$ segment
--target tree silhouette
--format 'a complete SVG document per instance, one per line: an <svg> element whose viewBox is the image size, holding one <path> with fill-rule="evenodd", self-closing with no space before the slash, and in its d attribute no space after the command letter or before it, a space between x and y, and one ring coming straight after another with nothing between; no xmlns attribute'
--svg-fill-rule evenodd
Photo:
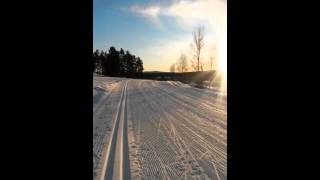
<svg viewBox="0 0 320 180"><path fill-rule="evenodd" d="M203 66L201 62L200 61L201 52L202 52L204 45L204 27L202 26L198 26L193 33L193 43L191 43L191 47L194 52L194 56L196 60L196 62L192 62L193 64L193 66L196 71L200 71L200 67L203 72Z"/></svg>
<svg viewBox="0 0 320 180"><path fill-rule="evenodd" d="M107 58L107 52L103 52L103 49L100 53L99 59L101 63L101 74L106 76L106 74L107 76L109 72L108 68L109 66Z"/></svg>
<svg viewBox="0 0 320 180"><path fill-rule="evenodd" d="M143 73L142 75L144 69L143 66L143 61L139 58L141 57L138 57L136 63L137 77L142 77Z"/></svg>
<svg viewBox="0 0 320 180"><path fill-rule="evenodd" d="M129 51L126 51L127 61L127 74L130 78L131 75L131 78L134 72L134 58Z"/></svg>
<svg viewBox="0 0 320 180"><path fill-rule="evenodd" d="M110 66L109 71L109 75L112 76L118 76L120 71L120 62L119 53L116 49L116 48L112 46L109 50L109 54L107 56L108 61L107 61L108 66Z"/></svg>
<svg viewBox="0 0 320 180"><path fill-rule="evenodd" d="M133 55L128 51L125 51L121 48L118 52L115 47L110 47L108 51L109 52L101 50L97 50L93 52L93 71L99 74L106 76L132 77L142 77L143 70L144 70L143 66L143 62L140 57L135 57L137 56Z"/></svg>
<svg viewBox="0 0 320 180"><path fill-rule="evenodd" d="M140 58L139 56L137 59L136 66L137 64L137 73L142 73L144 69L143 67L143 63L141 59Z"/></svg>
<svg viewBox="0 0 320 180"><path fill-rule="evenodd" d="M187 58L186 55L182 54L181 55L178 60L177 63L177 70L181 72L186 72L188 68Z"/></svg>
<svg viewBox="0 0 320 180"><path fill-rule="evenodd" d="M98 65L99 59L98 61L100 53L99 50L96 50L93 54L93 72L96 72L98 69Z"/></svg>
<svg viewBox="0 0 320 180"><path fill-rule="evenodd" d="M217 48L215 45L214 47L211 54L212 54L209 59L209 66L210 70L213 70L214 62L216 61L217 53Z"/></svg>
<svg viewBox="0 0 320 180"><path fill-rule="evenodd" d="M126 62L124 57L125 55L124 50L121 48L119 52L119 62L120 60L119 65L119 72L120 76L124 76L126 73Z"/></svg>

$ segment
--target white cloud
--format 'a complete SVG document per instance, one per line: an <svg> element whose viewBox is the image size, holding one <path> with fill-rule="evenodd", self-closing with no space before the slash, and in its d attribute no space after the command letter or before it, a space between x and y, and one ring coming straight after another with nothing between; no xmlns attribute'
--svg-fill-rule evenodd
<svg viewBox="0 0 320 180"><path fill-rule="evenodd" d="M164 27L159 18L159 13L161 9L161 7L157 6L143 7L136 5L130 7L130 11L135 14L146 17L146 18L158 27L158 28L163 29Z"/></svg>
<svg viewBox="0 0 320 180"><path fill-rule="evenodd" d="M143 52L151 52L146 55L146 59L150 59L150 65L152 61L161 61L163 68L168 67L175 62L182 52L186 53L191 60L191 54L189 46L192 41L191 31L198 25L203 25L205 28L205 46L204 53L202 57L205 62L212 54L214 47L218 47L217 51L220 51L220 45L227 33L227 2L223 0L173 0L171 5L167 6L159 5L142 6L136 5L130 7L130 11L136 15L145 17L157 27L163 29L165 28L165 23L161 21L161 18L172 18L176 21L176 25L180 28L185 30L190 31L190 35L173 40L164 40L160 43L154 43Z"/></svg>
<svg viewBox="0 0 320 180"><path fill-rule="evenodd" d="M155 17L159 15L158 14L160 9L160 7L154 6L144 8L137 5L135 5L130 8L130 9L132 12L147 16Z"/></svg>
<svg viewBox="0 0 320 180"><path fill-rule="evenodd" d="M135 5L130 7L130 11L137 15L140 15L145 17L158 26L161 22L160 17L170 17L175 18L180 27L185 28L191 28L199 24L206 24L207 30L214 31L218 34L223 34L224 31L226 31L227 19L227 4L225 1L217 0L205 0L189 1L185 0L177 1L176 0L169 6L162 6L158 5L144 6Z"/></svg>

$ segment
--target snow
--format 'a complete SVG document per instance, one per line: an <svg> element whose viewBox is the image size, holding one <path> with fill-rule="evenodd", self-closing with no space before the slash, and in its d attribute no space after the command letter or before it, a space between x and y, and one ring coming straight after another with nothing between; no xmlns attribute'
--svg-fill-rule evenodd
<svg viewBox="0 0 320 180"><path fill-rule="evenodd" d="M110 137L112 127L114 122L114 118L121 95L121 90L125 83L123 82L128 82L127 89L127 109L129 161L132 179L216 179L223 180L227 178L227 94L217 89L199 89L179 82L124 79L118 78L94 77L94 104L96 103L94 110L93 123L94 179L97 178L101 169L100 165L107 148Z"/></svg>
<svg viewBox="0 0 320 180"><path fill-rule="evenodd" d="M124 80L119 78L99 77L94 77L93 82L93 179L97 178L98 174L100 171L100 162L102 158L103 160L104 153L108 147L107 146L110 136L111 132L111 128L113 124L113 116L116 109L117 103L114 103L119 101L120 93L119 89L120 87L120 83Z"/></svg>

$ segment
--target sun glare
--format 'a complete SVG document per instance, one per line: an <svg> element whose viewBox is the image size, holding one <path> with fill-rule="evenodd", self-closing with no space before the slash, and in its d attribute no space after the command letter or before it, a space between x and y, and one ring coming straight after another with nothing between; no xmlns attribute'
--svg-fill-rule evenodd
<svg viewBox="0 0 320 180"><path fill-rule="evenodd" d="M227 38L226 33L221 40L219 44L219 69L223 72L224 76L227 76Z"/></svg>

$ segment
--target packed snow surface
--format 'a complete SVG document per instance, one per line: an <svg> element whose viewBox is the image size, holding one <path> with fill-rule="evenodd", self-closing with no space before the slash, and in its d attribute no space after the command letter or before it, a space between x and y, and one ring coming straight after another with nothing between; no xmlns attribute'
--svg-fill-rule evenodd
<svg viewBox="0 0 320 180"><path fill-rule="evenodd" d="M119 128L123 128L123 123L127 130L123 133L124 137L128 137L126 141L129 154L129 159L121 157L119 159L130 166L130 172L131 179L208 179L227 180L227 93L214 89L200 89L174 81L160 81L127 79L103 77L94 77L93 104L94 104L93 115L93 165L94 179L100 178L103 166L102 165L106 158L108 149L114 129L115 118L119 111L125 114L123 119L120 123ZM119 110L120 101L124 108ZM115 140L123 142L122 137Z"/></svg>

